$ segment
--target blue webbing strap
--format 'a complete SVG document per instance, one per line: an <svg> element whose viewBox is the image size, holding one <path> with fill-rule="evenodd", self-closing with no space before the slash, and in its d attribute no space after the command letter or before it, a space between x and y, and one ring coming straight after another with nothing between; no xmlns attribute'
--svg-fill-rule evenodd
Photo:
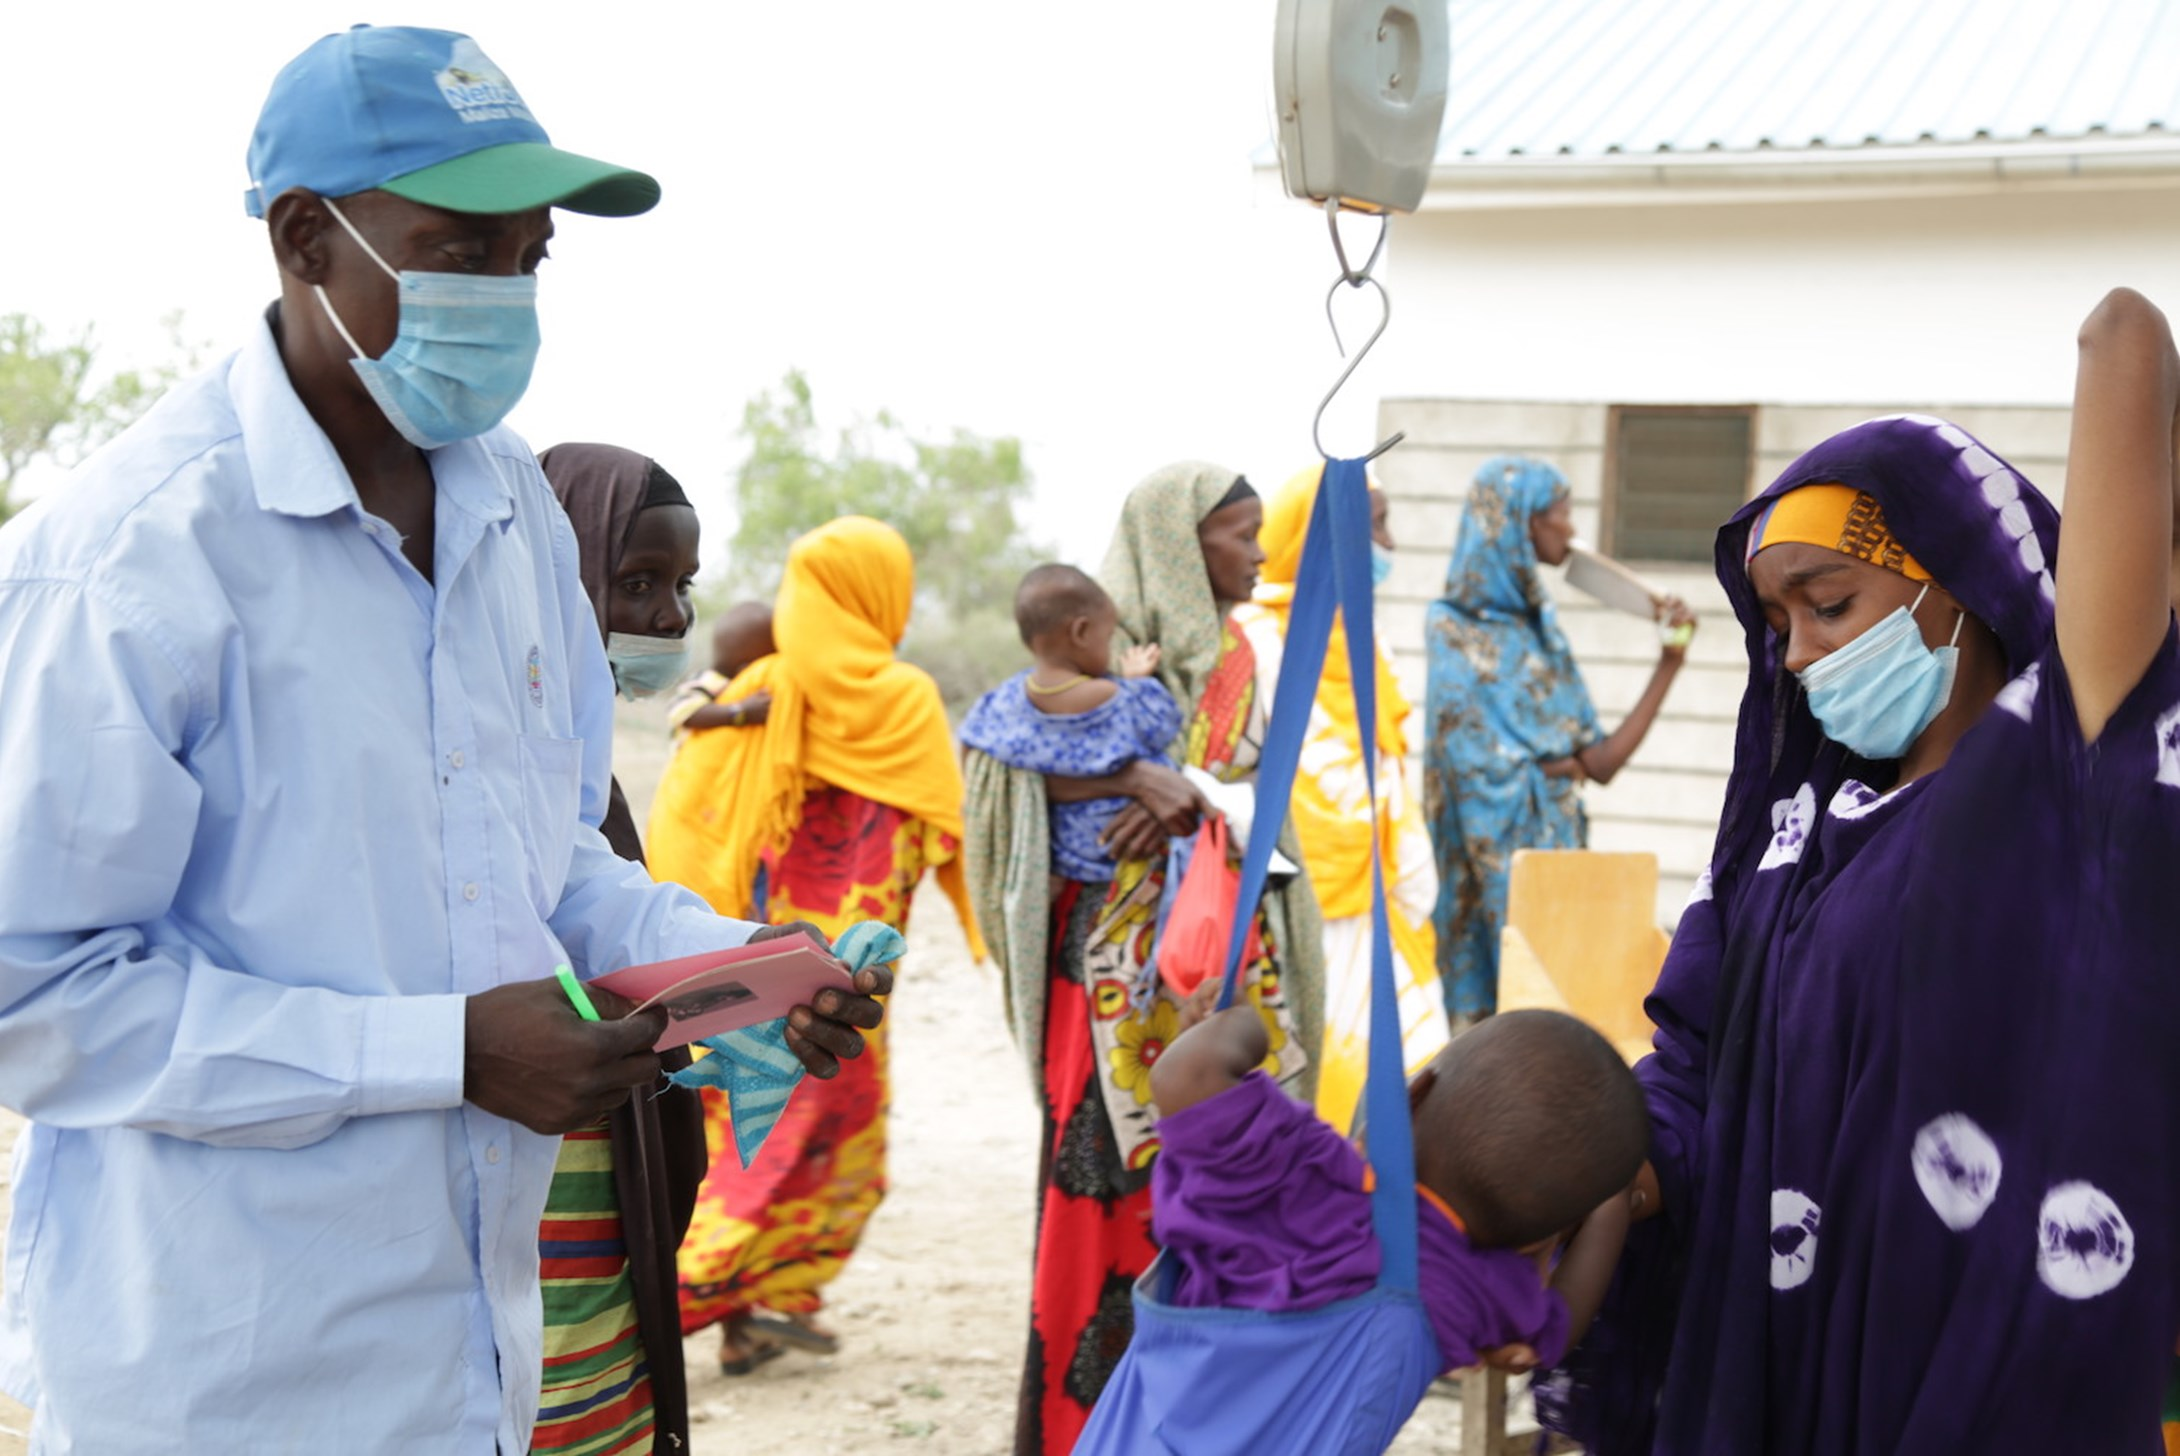
<svg viewBox="0 0 2180 1456"><path fill-rule="evenodd" d="M1368 1156L1374 1171L1373 1224L1383 1252L1379 1287L1415 1291L1418 1287L1414 1153L1384 883L1376 787L1376 679L1368 490L1363 460L1329 461L1309 522L1289 620L1274 705L1257 771L1256 810L1246 851L1219 1008L1230 1006L1237 995L1244 945L1263 892L1269 862L1288 813L1299 756L1315 701L1336 606L1344 619L1371 812L1373 858L1369 1051L1364 1106Z"/></svg>

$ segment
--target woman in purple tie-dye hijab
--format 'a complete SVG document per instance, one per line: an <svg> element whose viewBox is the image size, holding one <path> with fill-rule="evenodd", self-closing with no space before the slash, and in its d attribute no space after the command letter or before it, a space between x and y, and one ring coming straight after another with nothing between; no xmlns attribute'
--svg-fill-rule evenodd
<svg viewBox="0 0 2180 1456"><path fill-rule="evenodd" d="M2180 654L2169 608L2180 365L2162 315L2135 294L2119 292L2083 326L2065 534L2047 500L1984 445L1948 423L1914 415L1867 422L1812 449L1719 532L1718 569L1746 632L1751 670L1717 849L1650 1000L1658 1050L1638 1068L1652 1109L1654 1181L1637 1185L1641 1226L1590 1342L1540 1384L1540 1407L1599 1454L2157 1452L2161 1389L2180 1317L2180 741Z"/></svg>

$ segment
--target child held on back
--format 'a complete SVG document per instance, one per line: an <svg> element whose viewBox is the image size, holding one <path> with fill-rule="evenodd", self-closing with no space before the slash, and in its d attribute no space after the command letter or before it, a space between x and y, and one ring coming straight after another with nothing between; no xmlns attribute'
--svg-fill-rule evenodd
<svg viewBox="0 0 2180 1456"><path fill-rule="evenodd" d="M759 726L765 723L772 695L762 691L732 702L718 701L735 679L752 663L775 653L771 610L760 603L744 602L728 608L714 628L712 643L713 657L711 668L686 682L669 706L669 725L678 735L707 728Z"/></svg>
<svg viewBox="0 0 2180 1456"><path fill-rule="evenodd" d="M960 741L1015 769L1080 778L1104 777L1140 760L1170 765L1165 752L1180 731L1179 706L1155 674L1160 658L1156 644L1131 647L1119 655L1117 678L1111 644L1118 625L1117 607L1094 579L1074 567L1054 564L1036 567L1023 578L1016 595L1017 628L1032 657L1032 666L983 696L963 719ZM1114 862L1101 837L1126 797L1051 804L1052 871L1060 877L1095 883L1111 881Z"/></svg>
<svg viewBox="0 0 2180 1456"><path fill-rule="evenodd" d="M1419 1290L1437 1346L1418 1364L1435 1374L1484 1362L1510 1372L1555 1364L1586 1331L1609 1284L1640 1194L1635 1181L1647 1155L1648 1116L1637 1082L1609 1042L1572 1016L1519 1010L1491 1018L1457 1039L1409 1085L1417 1183ZM1353 1145L1258 1070L1270 1050L1263 1018L1252 1006L1235 1006L1188 1027L1153 1064L1150 1081L1162 1142L1152 1182L1154 1238L1176 1269L1167 1300L1174 1306L1291 1312L1316 1309L1369 1292L1380 1269L1364 1160ZM1383 1448L1357 1433L1397 1430L1429 1386L1339 1392L1349 1451ZM1136 1400L1101 1402L1079 1449L1083 1453L1166 1450L1142 1424L1159 1416ZM1259 1412L1233 1411L1237 1449L1287 1451L1274 1424L1282 1398L1270 1391ZM1189 999L1183 1024L1203 1016L1219 986L1214 979ZM1267 1427L1247 1445L1252 1414Z"/></svg>

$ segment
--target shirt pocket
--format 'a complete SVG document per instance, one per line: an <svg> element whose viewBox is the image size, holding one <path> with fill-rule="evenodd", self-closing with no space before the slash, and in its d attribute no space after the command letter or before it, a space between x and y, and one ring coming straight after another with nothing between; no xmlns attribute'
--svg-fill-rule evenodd
<svg viewBox="0 0 2180 1456"><path fill-rule="evenodd" d="M518 737L521 768L528 888L541 916L549 917L558 906L568 872L580 813L583 740L521 733Z"/></svg>

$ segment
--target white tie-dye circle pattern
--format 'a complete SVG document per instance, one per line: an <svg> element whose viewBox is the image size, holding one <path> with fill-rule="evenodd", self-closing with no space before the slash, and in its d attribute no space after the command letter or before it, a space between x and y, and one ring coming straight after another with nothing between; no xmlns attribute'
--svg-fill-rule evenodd
<svg viewBox="0 0 2180 1456"><path fill-rule="evenodd" d="M2040 686L2040 663L2032 663L2026 670L2006 684L2000 691L1995 700L1997 706L2025 723L2030 722Z"/></svg>
<svg viewBox="0 0 2180 1456"><path fill-rule="evenodd" d="M2110 1291L2125 1279L2135 1258L2135 1236L2119 1206L2105 1193L2087 1182L2073 1181L2052 1187L2043 1201L2038 1223L2039 1275L2049 1289L2067 1299L2086 1300Z"/></svg>
<svg viewBox="0 0 2180 1456"><path fill-rule="evenodd" d="M1919 1187L1939 1219L1950 1229L1959 1233L1975 1226L1993 1203L2002 1175L2002 1160L1995 1143L1976 1122L1961 1114L1946 1114L1932 1120L1918 1132L1911 1150L1911 1164Z"/></svg>
<svg viewBox="0 0 2180 1456"><path fill-rule="evenodd" d="M1774 804L1772 814L1775 833L1759 864L1759 873L1798 862L1802 855L1808 834L1815 819L1815 796L1813 787L1805 782L1792 799L1782 799Z"/></svg>
<svg viewBox="0 0 2180 1456"><path fill-rule="evenodd" d="M1833 817L1850 821L1863 818L1875 812L1907 790L1912 784L1904 785L1889 791L1881 792L1857 780L1851 778L1843 781L1827 811Z"/></svg>
<svg viewBox="0 0 2180 1456"><path fill-rule="evenodd" d="M1792 1290L1807 1282L1813 1272L1822 1212L1815 1203L1798 1190L1781 1188L1771 1195L1770 1281L1776 1292Z"/></svg>
<svg viewBox="0 0 2180 1456"><path fill-rule="evenodd" d="M2156 782L2170 786L2180 787L2180 705L2176 705L2158 718L2155 729L2158 765L2155 775Z"/></svg>
<svg viewBox="0 0 2180 1456"><path fill-rule="evenodd" d="M1925 425L1957 452L1959 465L1980 482L1986 501L1999 516L2000 528L2015 545L2017 557L2024 572L2035 580L2046 601L2055 600L2055 585L2040 541L2036 538L2027 506L2023 503L2021 482L2006 465L1956 425L1924 415L1906 414L1879 418L1905 420Z"/></svg>

